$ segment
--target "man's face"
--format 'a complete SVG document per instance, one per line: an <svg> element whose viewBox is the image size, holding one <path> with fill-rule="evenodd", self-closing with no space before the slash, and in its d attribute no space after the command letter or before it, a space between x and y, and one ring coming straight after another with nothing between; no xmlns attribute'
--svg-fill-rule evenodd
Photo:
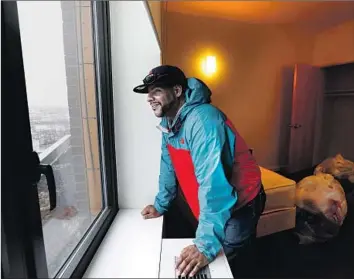
<svg viewBox="0 0 354 279"><path fill-rule="evenodd" d="M164 89L166 88L156 87L150 87L149 90L147 100L149 103L156 117L160 117L169 116L169 113L174 106L177 100L177 98L172 88Z"/></svg>

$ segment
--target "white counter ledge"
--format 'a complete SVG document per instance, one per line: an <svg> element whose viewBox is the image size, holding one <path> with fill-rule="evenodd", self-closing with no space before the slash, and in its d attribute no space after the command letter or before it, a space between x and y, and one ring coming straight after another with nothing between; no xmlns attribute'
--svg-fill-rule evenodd
<svg viewBox="0 0 354 279"><path fill-rule="evenodd" d="M158 278L159 270L162 237L163 217L154 219L144 220L140 214L141 210L133 209L120 209L117 215L99 248L85 274L83 278Z"/></svg>

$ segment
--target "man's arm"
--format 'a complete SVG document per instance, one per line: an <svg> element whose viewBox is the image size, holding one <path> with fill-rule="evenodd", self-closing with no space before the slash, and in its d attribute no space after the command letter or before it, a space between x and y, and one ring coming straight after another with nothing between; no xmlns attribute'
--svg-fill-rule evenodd
<svg viewBox="0 0 354 279"><path fill-rule="evenodd" d="M175 174L170 157L166 144L165 136L163 134L162 138L160 167L159 184L159 191L155 199L154 206L160 214L164 214L167 210L170 205L171 201L175 198L176 194L176 178Z"/></svg>
<svg viewBox="0 0 354 279"><path fill-rule="evenodd" d="M210 117L208 113L207 115L198 117L191 129L191 153L195 168L196 177L199 183L199 189L198 194L200 209L199 222L194 243L200 252L210 261L214 260L221 249L225 235L224 228L227 221L231 215L230 210L237 201L237 197L235 193L233 195L233 187L230 185L226 176L222 160L222 154L227 142L226 133L226 127L221 116L217 117Z"/></svg>

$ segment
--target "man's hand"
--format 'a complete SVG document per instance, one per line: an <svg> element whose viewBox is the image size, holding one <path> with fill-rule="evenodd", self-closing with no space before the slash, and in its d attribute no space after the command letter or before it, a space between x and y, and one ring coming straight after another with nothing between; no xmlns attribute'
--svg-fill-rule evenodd
<svg viewBox="0 0 354 279"><path fill-rule="evenodd" d="M153 205L149 205L147 206L143 209L141 213L144 219L148 219L160 217L161 215L156 209Z"/></svg>
<svg viewBox="0 0 354 279"><path fill-rule="evenodd" d="M178 275L182 275L180 276L185 277L188 275L188 277L193 277L198 271L209 263L207 258L199 251L195 245L190 245L183 249L181 253L180 257L177 262L177 266L176 267Z"/></svg>

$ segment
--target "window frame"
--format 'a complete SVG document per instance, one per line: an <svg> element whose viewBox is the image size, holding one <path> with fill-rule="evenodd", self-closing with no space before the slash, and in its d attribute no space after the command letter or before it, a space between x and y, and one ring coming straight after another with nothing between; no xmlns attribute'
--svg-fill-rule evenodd
<svg viewBox="0 0 354 279"><path fill-rule="evenodd" d="M22 53L17 2L3 1L1 5L2 21L2 117L10 115L12 121L2 121L2 205L1 233L2 237L2 258L1 265L3 278L48 278L48 274L37 188L33 183L37 172L37 164L34 160L27 99L25 76ZM87 268L95 254L119 210L115 144L111 54L109 1L91 1L92 11L93 38L97 109L99 133L100 159L102 174L101 178L103 189L104 207L55 277L60 278L82 278Z"/></svg>

